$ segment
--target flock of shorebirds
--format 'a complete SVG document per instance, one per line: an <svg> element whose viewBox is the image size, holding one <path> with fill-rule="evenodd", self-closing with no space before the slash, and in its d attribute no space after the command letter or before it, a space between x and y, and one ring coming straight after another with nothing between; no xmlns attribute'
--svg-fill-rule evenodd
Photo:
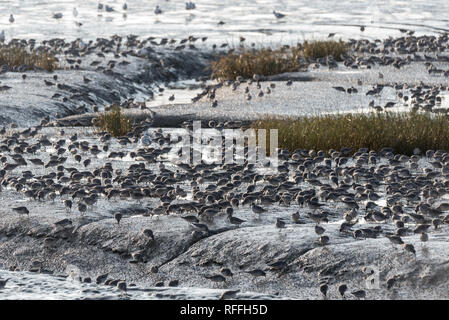
<svg viewBox="0 0 449 320"><path fill-rule="evenodd" d="M119 199L143 203L151 199L160 201L154 207L146 209L145 216L177 215L191 227L196 238L213 233L214 221L224 218L230 225L243 226L248 222L238 217L240 210L251 209L256 220L266 215L275 215L283 207L297 208L289 221L284 218L277 218L274 227L283 230L290 224L314 223L318 246L332 245L332 239L326 232L326 222L341 221L339 231L343 236L352 237L357 241L372 238L386 237L395 245L414 255L417 249L405 240L408 235L419 234L423 243L449 221L449 203L443 200L449 192L449 153L439 150L417 151L415 156L396 155L389 147L377 152L366 149L354 150L347 148L340 150L297 150L293 152L279 150L280 163L275 174L263 174L247 159L240 165L165 163L167 155L181 152L170 134L165 134L161 129L142 135L149 125L143 123L131 133L117 140L116 150L112 150L112 137L106 133L101 133L96 143L90 142L75 134L69 136L61 129L58 136L48 138L39 126L17 131L1 130L0 161L4 164L0 170L1 188L13 190L29 201L59 201L69 211L80 215L93 214L98 200L107 201ZM263 277L268 272L286 271L287 262L281 260L268 263L266 268L243 271L255 277ZM224 282L233 272L224 267L219 273L204 276L214 282ZM136 162L125 168L114 168L113 161L128 156ZM24 204L10 209L22 217L36 215ZM55 228L71 227L73 219L65 218L55 223ZM158 240L150 229L144 229L141 235L153 241ZM93 167L100 154L111 160ZM117 212L113 216L118 225L127 216ZM122 152L118 146L136 146L128 153ZM328 283L320 284L320 291L326 296ZM365 295L358 290L351 293L357 298ZM395 279L388 279L389 287L393 285ZM53 148L48 156L46 148ZM342 297L346 290L341 286Z"/></svg>
<svg viewBox="0 0 449 320"><path fill-rule="evenodd" d="M97 201L127 200L141 204L147 200L157 200L158 204L152 208L146 208L145 216L177 215L193 228L193 236L197 238L213 233L214 220L222 219L232 226L245 226L246 221L239 216L240 210L251 210L256 220L266 215L276 215L281 207L297 207L289 219L277 218L273 227L283 231L290 224L313 223L318 246L332 245L332 237L326 233L326 222L339 221L341 235L360 241L364 239L386 237L394 246L398 246L411 255L415 255L417 248L407 241L407 236L419 233L422 243L449 223L449 201L444 200L449 192L449 154L442 150L417 151L413 156L394 154L394 150L386 148L378 152L366 149L354 150L347 148L340 150L279 150L280 163L275 174L262 174L254 164L247 162L239 165L163 163L176 146L170 135L158 129L150 134L141 134L149 128L149 123L142 122L128 135L117 139L117 146L134 146L134 151L124 152L114 146L113 139L108 133L101 133L95 143L75 134L68 136L62 128L58 135L50 138L41 132L49 121L46 117L40 125L20 130L0 130L0 160L3 165L0 171L0 188L11 189L30 201L47 201L60 202L68 211L81 216L94 213ZM343 64L349 68L370 68L376 65L389 65L397 69L413 62L424 62L430 75L449 77L449 70L440 69L437 63L448 63L449 59L444 53L449 47L449 35L415 37L409 30L403 30L407 35L396 39L376 40L349 40L352 51L343 57ZM195 50L194 42L201 38L191 36L180 41L164 38L157 42L154 36L140 41L136 36L123 37L115 36L110 39L99 39L85 43L80 40L69 42L59 39L44 41L41 48L63 55L72 69L79 69L81 57L95 53L99 58L90 64L102 72L110 72L129 55L137 55L145 48L177 44L174 50ZM449 86L443 85L385 83L383 74L379 73L380 82L364 94L377 98L385 87L394 87L401 102L410 104L412 109L447 113L446 109L438 108L441 103L440 92L449 90ZM259 90L258 98L271 93L277 84L271 83L262 91L262 79L256 74L251 80L240 78L208 86L192 100L197 101L204 97L210 100L212 107L217 107L216 90L226 84L235 90L245 85L245 98L250 101L249 85L256 84ZM284 260L268 262L266 267L243 271L254 277L265 277L268 272L284 272L289 266ZM337 63L332 56L303 62L305 68L335 67ZM230 268L222 268L216 273L204 277L215 283L222 283L234 275ZM20 216L35 215L26 204L10 208ZM114 162L128 156L136 162L125 168L114 168ZM381 107L373 99L369 106L379 111L393 107L397 102L388 102ZM334 90L346 94L358 93L356 86L348 88L336 86ZM57 75L43 81L64 91L64 85L57 82ZM63 219L55 223L55 227L64 228L72 225L73 219ZM324 298L328 295L330 283L319 283L319 289ZM151 229L143 229L142 236L158 242ZM36 48L36 41L17 40L18 45ZM337 290L342 297L348 294L348 285L340 283ZM117 211L112 217L118 224L128 217ZM357 298L365 298L365 290L355 290L350 293ZM396 279L391 277L385 282L388 289L394 287ZM118 289L126 293L126 282L117 280ZM226 124L209 123L209 127L224 128ZM196 9L192 1L185 4L187 10ZM96 165L99 156L107 156L100 166ZM223 298L234 296L237 291L227 291ZM105 61L108 53L115 55L114 61ZM273 11L276 18L281 19L286 15ZM0 290L6 285L7 280L0 280ZM114 10L108 6L99 5L99 9ZM154 14L161 14L162 10L157 6ZM11 14L9 22L14 23L15 19ZM90 79L84 77L84 83L90 83ZM63 15L55 14L54 18L59 19ZM49 155L46 148L53 148ZM75 8L72 15L78 16Z"/></svg>

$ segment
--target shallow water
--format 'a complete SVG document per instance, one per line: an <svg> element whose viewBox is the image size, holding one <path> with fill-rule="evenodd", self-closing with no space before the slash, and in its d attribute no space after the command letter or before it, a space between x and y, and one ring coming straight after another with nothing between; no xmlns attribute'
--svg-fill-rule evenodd
<svg viewBox="0 0 449 320"><path fill-rule="evenodd" d="M7 300L93 300L168 300L189 299L208 300L217 299L224 290L219 289L162 287L141 288L133 285L128 285L126 295L114 286L100 285L93 283L83 283L77 280L73 277L67 277L21 271L15 272L0 270L0 279L9 279L5 287L0 290L0 300ZM238 299L288 299L283 297L261 294L250 292L241 292L235 297Z"/></svg>
<svg viewBox="0 0 449 320"><path fill-rule="evenodd" d="M297 40L326 38L329 33L336 33L335 37L348 38L382 38L401 35L399 28L415 30L419 35L449 31L449 23L447 18L449 11L449 2L442 0L429 1L419 0L404 1L400 0L387 1L383 0L364 1L346 0L337 1L321 0L316 1L294 0L269 1L265 0L249 0L229 1L201 0L195 1L196 9L186 10L184 1L131 0L127 1L128 9L123 11L124 0L100 1L102 4L110 6L115 10L111 13L97 8L99 1L93 0L77 1L73 0L49 1L29 0L2 0L0 4L0 30L4 29L7 37L47 39L52 37L93 39L117 34L124 35L131 33L144 36L184 38L190 35L208 36L210 40L204 43L210 45L214 42L223 41L238 44L240 35L257 44L295 43ZM272 14L273 9L287 16L279 20ZM155 5L159 5L163 12L159 15L154 14ZM52 18L54 13L62 13L63 17L59 19ZM9 14L14 14L14 23L9 22ZM367 28L364 32L359 31L362 24ZM73 10L76 6L78 14L75 18ZM223 25L218 25L218 21L224 21ZM75 22L82 23L80 27Z"/></svg>

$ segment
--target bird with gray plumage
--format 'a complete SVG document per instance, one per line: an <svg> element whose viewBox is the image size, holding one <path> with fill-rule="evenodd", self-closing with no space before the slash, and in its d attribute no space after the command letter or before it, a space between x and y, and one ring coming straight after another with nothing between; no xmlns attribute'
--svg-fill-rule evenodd
<svg viewBox="0 0 449 320"><path fill-rule="evenodd" d="M122 214L120 213L115 213L114 215L114 219L116 220L118 225L119 225L122 218Z"/></svg>
<svg viewBox="0 0 449 320"><path fill-rule="evenodd" d="M125 281L120 281L117 283L117 287L121 292L121 294L126 296L127 294L127 285Z"/></svg>
<svg viewBox="0 0 449 320"><path fill-rule="evenodd" d="M18 207L12 208L12 210L22 215L29 215L29 211L25 206L22 206Z"/></svg>
<svg viewBox="0 0 449 320"><path fill-rule="evenodd" d="M257 214L260 215L262 213L267 212L267 210L263 208L262 207L257 205L254 203L252 203L251 206L252 211Z"/></svg>

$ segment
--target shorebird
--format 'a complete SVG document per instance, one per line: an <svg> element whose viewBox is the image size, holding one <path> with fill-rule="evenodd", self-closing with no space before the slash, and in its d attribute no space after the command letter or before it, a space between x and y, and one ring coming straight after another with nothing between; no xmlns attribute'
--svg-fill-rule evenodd
<svg viewBox="0 0 449 320"><path fill-rule="evenodd" d="M421 232L420 239L422 242L426 242L428 241L428 237L427 233L423 232L422 234Z"/></svg>
<svg viewBox="0 0 449 320"><path fill-rule="evenodd" d="M142 234L146 236L148 238L152 238L150 239L154 240L154 236L152 230L150 229L144 229L142 232Z"/></svg>
<svg viewBox="0 0 449 320"><path fill-rule="evenodd" d="M161 14L162 14L162 11L158 5L157 5L154 11L154 12L156 15Z"/></svg>
<svg viewBox="0 0 449 320"><path fill-rule="evenodd" d="M275 226L280 229L285 228L285 222L279 218L277 218L276 221Z"/></svg>
<svg viewBox="0 0 449 320"><path fill-rule="evenodd" d="M219 270L224 276L228 277L232 277L233 275L232 271L228 268L222 268Z"/></svg>
<svg viewBox="0 0 449 320"><path fill-rule="evenodd" d="M404 243L401 237L400 236L390 235L387 234L386 236L390 241L391 243L396 244L403 245Z"/></svg>
<svg viewBox="0 0 449 320"><path fill-rule="evenodd" d="M72 225L72 221L68 219L64 219L60 220L54 223L55 226L58 227L63 227L67 226Z"/></svg>
<svg viewBox="0 0 449 320"><path fill-rule="evenodd" d="M346 297L345 296L345 294L348 289L347 285L345 284L341 284L338 288L338 290L342 298Z"/></svg>
<svg viewBox="0 0 449 320"><path fill-rule="evenodd" d="M124 9L122 10L127 10L128 8L127 3L124 3L122 7Z"/></svg>
<svg viewBox="0 0 449 320"><path fill-rule="evenodd" d="M117 221L118 225L119 225L122 218L122 214L120 213L115 213L114 215L114 219Z"/></svg>
<svg viewBox="0 0 449 320"><path fill-rule="evenodd" d="M217 275L205 275L204 277L207 279L217 283L224 282L226 281L226 278L223 276L219 274L215 274Z"/></svg>
<svg viewBox="0 0 449 320"><path fill-rule="evenodd" d="M15 20L13 14L10 14L9 21L11 23L13 23Z"/></svg>
<svg viewBox="0 0 449 320"><path fill-rule="evenodd" d="M356 290L358 291L353 291L352 294L353 295L358 298L360 299L361 298L365 298L366 294L367 293L363 290Z"/></svg>
<svg viewBox="0 0 449 320"><path fill-rule="evenodd" d="M318 235L322 235L325 231L326 230L322 227L318 225L315 225L315 233Z"/></svg>
<svg viewBox="0 0 449 320"><path fill-rule="evenodd" d="M4 288L9 279L4 279L6 280L0 280L0 290Z"/></svg>
<svg viewBox="0 0 449 320"><path fill-rule="evenodd" d="M186 10L192 10L196 8L196 7L195 3L194 3L190 1L188 2L186 2Z"/></svg>
<svg viewBox="0 0 449 320"><path fill-rule="evenodd" d="M82 216L87 210L87 205L81 202L79 202L78 205L78 209Z"/></svg>
<svg viewBox="0 0 449 320"><path fill-rule="evenodd" d="M319 243L324 246L329 243L329 237L327 236L321 236L319 239Z"/></svg>
<svg viewBox="0 0 449 320"><path fill-rule="evenodd" d="M296 224L297 223L300 221L300 216L299 212L295 212L291 214L292 221Z"/></svg>
<svg viewBox="0 0 449 320"><path fill-rule="evenodd" d="M55 19L60 19L64 16L63 15L60 11L59 13L54 13L52 17Z"/></svg>
<svg viewBox="0 0 449 320"><path fill-rule="evenodd" d="M407 251L411 252L411 253L416 255L416 252L413 245L411 244L402 244L402 247Z"/></svg>
<svg viewBox="0 0 449 320"><path fill-rule="evenodd" d="M5 36L5 32L3 29L0 33L0 42L2 43L4 42L6 38Z"/></svg>
<svg viewBox="0 0 449 320"><path fill-rule="evenodd" d="M285 16L285 15L279 12L277 12L274 10L273 9L273 13L276 18L281 19L279 18L284 18Z"/></svg>
<svg viewBox="0 0 449 320"><path fill-rule="evenodd" d="M236 217L230 216L228 216L228 219L231 224L238 225L238 226L243 223L247 221L240 219Z"/></svg>
<svg viewBox="0 0 449 320"><path fill-rule="evenodd" d="M267 210L259 206L254 203L252 203L251 208L254 213L259 214L266 212Z"/></svg>
<svg viewBox="0 0 449 320"><path fill-rule="evenodd" d="M125 281L119 281L117 284L117 288L121 291L122 295L127 295L127 285Z"/></svg>
<svg viewBox="0 0 449 320"><path fill-rule="evenodd" d="M29 215L29 211L25 206L22 206L18 207L12 208L12 210L18 213L23 215L24 214Z"/></svg>
<svg viewBox="0 0 449 320"><path fill-rule="evenodd" d="M248 273L255 277L261 277L261 276L265 277L266 275L266 274L263 270L259 269L255 269L253 270L245 272Z"/></svg>
<svg viewBox="0 0 449 320"><path fill-rule="evenodd" d="M77 7L73 8L73 16L76 17L78 16L78 12L76 8Z"/></svg>
<svg viewBox="0 0 449 320"><path fill-rule="evenodd" d="M321 284L319 288L324 298L325 299L326 299L328 290L328 285L326 284Z"/></svg>

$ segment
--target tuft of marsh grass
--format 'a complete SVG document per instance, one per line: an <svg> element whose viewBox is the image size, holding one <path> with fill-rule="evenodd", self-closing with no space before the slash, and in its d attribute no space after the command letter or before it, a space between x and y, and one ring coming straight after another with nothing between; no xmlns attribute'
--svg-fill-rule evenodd
<svg viewBox="0 0 449 320"><path fill-rule="evenodd" d="M263 76L267 76L279 74L287 72L296 72L306 65L300 62L300 58L307 59L311 59L322 58L331 55L337 60L341 60L341 56L349 50L348 44L341 40L337 41L333 40L327 40L325 41L306 41L302 44L298 44L297 47L284 47L277 49L266 48L258 49L250 49L244 48L239 52L231 51L233 52L221 56L215 61L211 62L212 72L212 77L224 80L233 80L240 76L244 78L251 78L255 74Z"/></svg>
<svg viewBox="0 0 449 320"><path fill-rule="evenodd" d="M300 63L298 61L300 54L297 49L281 49L273 50L269 48L265 48L261 49L243 49L243 51L239 53L232 53L222 56L216 61L212 61L212 76L223 80L234 79L239 76L246 78L252 78L254 74L265 76L274 75L286 72L292 72L299 71L301 67Z"/></svg>
<svg viewBox="0 0 449 320"><path fill-rule="evenodd" d="M349 45L345 42L340 39L339 41L331 40L321 40L305 41L302 45L300 44L298 45L302 50L304 57L308 59L313 59L324 58L328 56L333 56L337 61L341 61L342 55L346 54L349 49Z"/></svg>
<svg viewBox="0 0 449 320"><path fill-rule="evenodd" d="M105 112L95 119L94 124L98 129L100 131L104 131L110 134L115 137L119 137L123 136L127 134L133 130L133 125L130 118L122 114L119 105L112 105L109 110Z"/></svg>
<svg viewBox="0 0 449 320"><path fill-rule="evenodd" d="M333 114L294 118L290 117L267 117L252 124L255 129L278 129L278 147L288 149L292 152L297 149L327 150L331 149L340 150L345 147L352 147L355 151L362 148L378 151L385 147L391 147L397 153L412 155L414 149L418 148L423 151L431 149L436 150L440 149L449 150L449 117L443 114L386 112L387 113L365 113Z"/></svg>
<svg viewBox="0 0 449 320"><path fill-rule="evenodd" d="M50 71L57 69L59 65L55 56L51 54L46 51L41 51L33 50L29 52L26 49L16 45L0 45L0 65L7 64L10 68L17 67L22 67L25 69L23 71L31 70L35 67L45 70Z"/></svg>

